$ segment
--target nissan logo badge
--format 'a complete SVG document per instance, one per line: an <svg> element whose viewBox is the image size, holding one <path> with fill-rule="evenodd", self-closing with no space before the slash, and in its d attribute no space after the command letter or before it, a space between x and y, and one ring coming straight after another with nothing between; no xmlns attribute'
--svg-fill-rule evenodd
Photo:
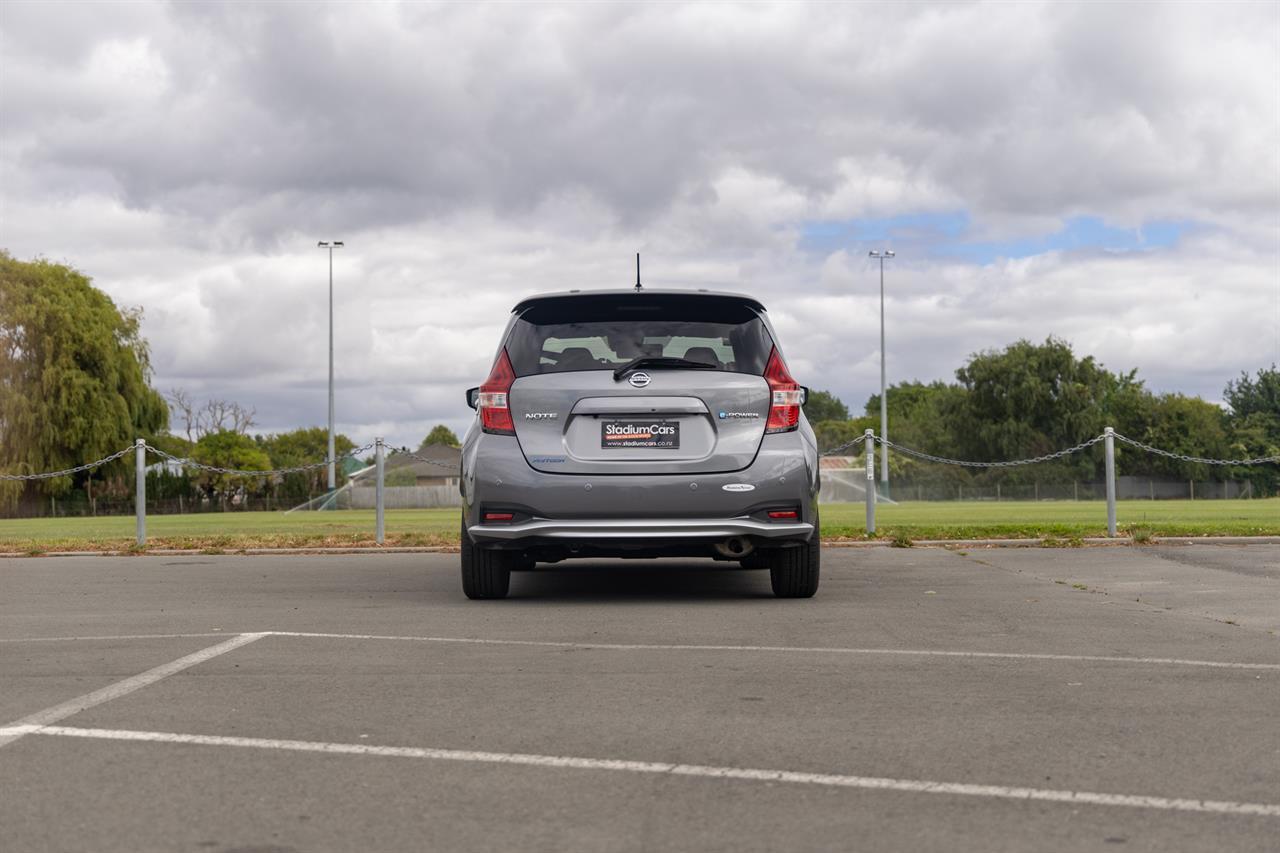
<svg viewBox="0 0 1280 853"><path fill-rule="evenodd" d="M631 374L628 380L633 387L640 388L646 387L651 381L651 377L647 374L643 372L636 372Z"/></svg>

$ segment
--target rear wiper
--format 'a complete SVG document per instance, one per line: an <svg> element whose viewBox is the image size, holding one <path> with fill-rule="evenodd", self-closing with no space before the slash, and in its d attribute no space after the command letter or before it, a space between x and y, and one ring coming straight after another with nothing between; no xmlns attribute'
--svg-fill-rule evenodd
<svg viewBox="0 0 1280 853"><path fill-rule="evenodd" d="M628 372L640 366L679 369L704 369L717 370L716 366L705 362L695 361L683 358L654 356L642 356L634 359L614 370L613 377L615 381L619 381Z"/></svg>

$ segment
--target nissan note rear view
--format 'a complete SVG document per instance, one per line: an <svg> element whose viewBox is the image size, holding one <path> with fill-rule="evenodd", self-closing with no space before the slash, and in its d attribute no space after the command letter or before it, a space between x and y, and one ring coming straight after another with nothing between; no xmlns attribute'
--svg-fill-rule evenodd
<svg viewBox="0 0 1280 853"><path fill-rule="evenodd" d="M503 598L508 592L511 572L570 558L619 557L705 557L769 571L773 592L780 597L811 597L818 589L820 556L817 500L819 473L816 440L801 408L807 391L792 378L763 305L750 296L700 291L561 292L529 298L515 305L485 384L467 391L467 401L478 413L462 444L461 574L464 592L470 598Z"/></svg>

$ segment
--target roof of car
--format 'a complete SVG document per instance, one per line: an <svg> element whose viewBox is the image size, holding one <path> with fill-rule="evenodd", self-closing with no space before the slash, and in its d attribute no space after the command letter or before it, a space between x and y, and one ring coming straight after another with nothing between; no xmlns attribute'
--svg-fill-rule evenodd
<svg viewBox="0 0 1280 853"><path fill-rule="evenodd" d="M708 298L733 300L761 312L765 311L763 304L753 297L746 294L710 291L703 289L691 290L648 288L637 291L632 287L623 289L597 290L574 290L535 295L522 300L512 310L517 313L536 305L563 300L613 298L620 301L639 300L656 297L663 299L699 298L704 299Z"/></svg>

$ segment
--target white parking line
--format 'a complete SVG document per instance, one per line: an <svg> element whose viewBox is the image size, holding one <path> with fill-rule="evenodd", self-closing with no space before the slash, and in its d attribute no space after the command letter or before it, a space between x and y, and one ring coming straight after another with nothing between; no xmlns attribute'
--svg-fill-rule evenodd
<svg viewBox="0 0 1280 853"><path fill-rule="evenodd" d="M233 747L351 755L429 759L476 763L517 765L556 769L594 770L809 785L913 793L942 794L1016 800L1246 816L1280 817L1280 804L1254 803L1048 789L775 770L593 758L416 747L388 746L157 732L32 725L16 725L0 729L0 737L15 738L30 734L93 739Z"/></svg>
<svg viewBox="0 0 1280 853"><path fill-rule="evenodd" d="M907 656L982 659L1164 665L1247 670L1280 671L1280 663L1258 663L1155 657L1140 657L1109 655L1089 655L906 649L753 645L683 644L631 644L454 637L281 631L264 631L251 634L255 637L271 636L322 639L368 640L436 643L636 651L725 651L748 652ZM0 638L0 643L96 641L195 638L227 636L218 633L194 633Z"/></svg>
<svg viewBox="0 0 1280 853"><path fill-rule="evenodd" d="M1233 669L1280 671L1280 664L1233 662L1170 658L1059 654L1013 653L966 651L745 645L656 644L583 643L578 642L380 635L272 631L271 636L334 639L408 641L450 644L499 645L562 648L638 651L715 651L840 654L847 655L879 655L1047 661L1124 663L1129 664L1154 664Z"/></svg>
<svg viewBox="0 0 1280 853"><path fill-rule="evenodd" d="M87 709L126 695L174 674L267 636L264 632L238 635L223 642L165 664L108 686L35 713L14 722L0 730L8 733L0 735L0 748L30 732L26 730L54 723Z"/></svg>
<svg viewBox="0 0 1280 853"><path fill-rule="evenodd" d="M127 635L71 636L37 637L0 638L0 643L51 642L99 641L126 640L165 639L198 638L219 637L233 636L236 632L207 632L201 633L136 634Z"/></svg>

